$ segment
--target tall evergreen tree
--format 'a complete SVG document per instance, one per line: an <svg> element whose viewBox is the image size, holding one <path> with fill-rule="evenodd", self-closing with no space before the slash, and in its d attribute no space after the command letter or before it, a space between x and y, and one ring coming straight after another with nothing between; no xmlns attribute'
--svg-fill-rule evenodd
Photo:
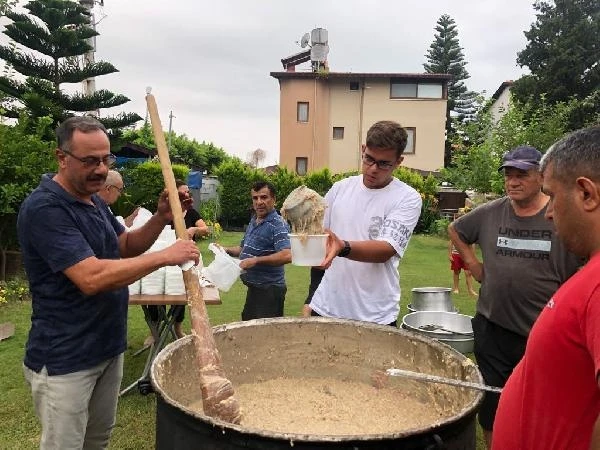
<svg viewBox="0 0 600 450"><path fill-rule="evenodd" d="M80 83L86 79L117 72L116 68L110 63L102 61L90 63L84 61L81 57L93 48L87 41L99 34L90 26L90 13L79 4L68 0L31 0L25 7L31 15L8 11L7 16L13 22L6 26L4 33L20 46L0 45L0 58L26 78L22 81L5 76L0 76L0 90L13 100L8 105L4 105L4 115L17 118L22 110L32 117L50 116L55 124L74 114L118 106L130 101L127 97L104 90L99 90L90 95L78 93L69 94L60 89L63 83ZM132 124L141 119L139 115L132 113L122 113L114 117L99 117L105 126L113 131ZM26 53L21 47L32 50Z"/></svg>
<svg viewBox="0 0 600 450"><path fill-rule="evenodd" d="M0 17L4 15L12 9L17 4L17 0L0 0Z"/></svg>
<svg viewBox="0 0 600 450"><path fill-rule="evenodd" d="M467 62L464 61L464 55L459 43L457 26L452 18L445 13L438 19L435 29L436 33L426 55L427 62L423 64L426 73L444 73L451 74L454 78L448 82L448 96L446 130L447 136L445 151L444 165L449 166L451 158L450 138L454 132L452 125L452 115L459 120L472 119L476 111L476 103L477 93L468 90L464 81L470 77L466 69Z"/></svg>
<svg viewBox="0 0 600 450"><path fill-rule="evenodd" d="M444 73L451 74L453 78L448 85L448 103L450 111L454 112L458 117L471 117L475 112L475 102L477 94L469 91L463 81L471 77L466 69L467 62L464 61L464 55L459 43L457 26L452 18L449 15L445 14L439 18L435 29L436 33L428 51L426 56L427 62L423 65L426 73Z"/></svg>
<svg viewBox="0 0 600 450"><path fill-rule="evenodd" d="M567 101L574 96L580 99L588 98L570 119L572 128L578 128L593 119L600 106L599 96L600 86L600 2L596 0L556 0L552 1L535 1L534 8L537 12L537 19L525 33L528 42L524 50L518 53L517 63L522 67L528 67L531 74L522 77L514 83L511 92L516 99L522 102L539 99L543 94L550 103Z"/></svg>

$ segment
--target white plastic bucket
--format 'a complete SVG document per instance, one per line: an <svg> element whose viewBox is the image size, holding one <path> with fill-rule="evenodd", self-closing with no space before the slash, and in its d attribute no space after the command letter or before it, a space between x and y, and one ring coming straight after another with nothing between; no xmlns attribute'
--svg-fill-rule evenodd
<svg viewBox="0 0 600 450"><path fill-rule="evenodd" d="M239 266L239 259L233 258L226 253L222 248L211 243L208 247L215 255L215 259L206 267L202 271L203 276L217 287L221 291L228 291L238 278L242 271L242 270Z"/></svg>
<svg viewBox="0 0 600 450"><path fill-rule="evenodd" d="M325 257L326 255L326 245L328 234L312 235L289 234L291 246L292 260L292 264L300 266L319 266Z"/></svg>

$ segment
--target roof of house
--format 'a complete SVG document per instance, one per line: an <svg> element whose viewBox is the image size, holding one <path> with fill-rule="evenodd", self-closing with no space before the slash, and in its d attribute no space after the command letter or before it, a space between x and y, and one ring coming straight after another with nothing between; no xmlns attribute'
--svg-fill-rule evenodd
<svg viewBox="0 0 600 450"><path fill-rule="evenodd" d="M147 148L143 146L129 142L124 144L116 154L121 157L136 158L145 158L155 156L158 150L154 149Z"/></svg>
<svg viewBox="0 0 600 450"><path fill-rule="evenodd" d="M502 82L498 89L495 92L492 96L492 99L498 99L504 90L511 87L514 83L511 79L506 81Z"/></svg>
<svg viewBox="0 0 600 450"><path fill-rule="evenodd" d="M333 78L357 80L363 78L391 78L413 80L432 80L448 81L452 79L452 75L448 74L426 73L366 73L344 72L317 72L308 71L304 72L271 72L269 75L277 79L301 79L324 78Z"/></svg>
<svg viewBox="0 0 600 450"><path fill-rule="evenodd" d="M267 166L261 169L263 170L266 174L271 174L275 172L279 166L280 165L277 164L273 165Z"/></svg>

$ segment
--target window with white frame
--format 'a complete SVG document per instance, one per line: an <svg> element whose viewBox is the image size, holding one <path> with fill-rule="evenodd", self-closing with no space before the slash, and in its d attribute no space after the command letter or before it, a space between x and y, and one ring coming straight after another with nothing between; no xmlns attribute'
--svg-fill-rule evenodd
<svg viewBox="0 0 600 450"><path fill-rule="evenodd" d="M404 127L407 132L407 142L406 147L403 153L404 154L415 154L416 134L416 128L414 127Z"/></svg>
<svg viewBox="0 0 600 450"><path fill-rule="evenodd" d="M308 122L309 118L309 103L307 102L297 102L297 121L300 122Z"/></svg>
<svg viewBox="0 0 600 450"><path fill-rule="evenodd" d="M390 87L390 98L426 98L439 99L443 98L443 87L441 83L430 83L408 82L391 78Z"/></svg>
<svg viewBox="0 0 600 450"><path fill-rule="evenodd" d="M306 157L297 157L296 160L296 173L301 176L306 175L307 171L308 162L308 158Z"/></svg>

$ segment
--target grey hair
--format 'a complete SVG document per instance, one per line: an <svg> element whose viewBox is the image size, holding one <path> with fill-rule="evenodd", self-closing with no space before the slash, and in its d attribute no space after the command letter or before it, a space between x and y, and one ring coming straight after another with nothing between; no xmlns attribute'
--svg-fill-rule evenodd
<svg viewBox="0 0 600 450"><path fill-rule="evenodd" d="M105 183L105 185L117 186L115 185L119 182L117 181L122 181L122 177L118 171L112 169L108 171Z"/></svg>
<svg viewBox="0 0 600 450"><path fill-rule="evenodd" d="M57 144L58 148L62 150L71 151L70 147L73 134L76 129L83 133L87 133L99 130L108 136L107 130L102 123L92 116L73 116L62 122L56 129Z"/></svg>
<svg viewBox="0 0 600 450"><path fill-rule="evenodd" d="M567 135L552 145L543 156L540 163L540 170L543 172L551 163L553 167L553 176L563 181L569 182L579 177L586 177L593 181L600 181L600 125L581 129Z"/></svg>

